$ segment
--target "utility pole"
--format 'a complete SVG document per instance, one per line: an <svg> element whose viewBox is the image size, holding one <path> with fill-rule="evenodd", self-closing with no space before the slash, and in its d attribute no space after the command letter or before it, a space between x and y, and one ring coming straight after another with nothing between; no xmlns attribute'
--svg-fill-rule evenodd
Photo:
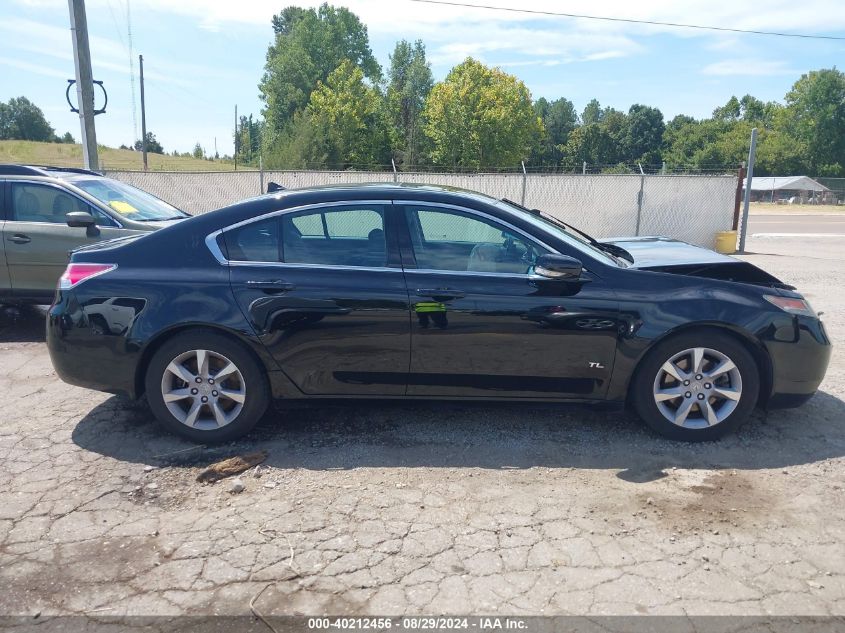
<svg viewBox="0 0 845 633"><path fill-rule="evenodd" d="M143 59L143 55L139 55L140 85L141 115L142 138L141 141L142 145L143 165L144 172L148 170L147 145L147 137L145 115L145 103L144 80Z"/></svg>
<svg viewBox="0 0 845 633"><path fill-rule="evenodd" d="M78 107L81 127L81 138L85 168L95 171L99 170L99 165L94 118L94 92L86 13L84 0L68 0L74 57Z"/></svg>
<svg viewBox="0 0 845 633"><path fill-rule="evenodd" d="M747 233L747 229L749 210L750 196L756 152L757 127L751 129L751 136L747 170L743 205L742 223L739 244L739 252L744 254Z"/></svg>
<svg viewBox="0 0 845 633"><path fill-rule="evenodd" d="M234 138L234 170L237 171L237 165L238 143L238 126L237 103L235 106L235 124L234 131L235 135Z"/></svg>

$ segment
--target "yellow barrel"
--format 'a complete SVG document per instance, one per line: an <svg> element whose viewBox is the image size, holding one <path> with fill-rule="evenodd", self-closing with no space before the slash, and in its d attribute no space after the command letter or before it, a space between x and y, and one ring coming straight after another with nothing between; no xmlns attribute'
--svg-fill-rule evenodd
<svg viewBox="0 0 845 633"><path fill-rule="evenodd" d="M736 252L737 236L737 231L733 230L728 231L724 231L716 233L715 242L715 251L724 254L730 254Z"/></svg>

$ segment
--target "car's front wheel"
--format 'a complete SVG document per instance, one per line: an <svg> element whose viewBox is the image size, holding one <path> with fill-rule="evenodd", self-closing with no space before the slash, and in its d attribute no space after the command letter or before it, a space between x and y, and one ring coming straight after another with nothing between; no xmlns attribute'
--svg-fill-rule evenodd
<svg viewBox="0 0 845 633"><path fill-rule="evenodd" d="M155 416L167 430L196 442L209 443L230 441L248 433L266 411L269 401L269 391L264 373L260 365L240 343L212 331L195 331L169 339L154 354L147 368L145 386L148 402Z"/></svg>
<svg viewBox="0 0 845 633"><path fill-rule="evenodd" d="M636 411L648 426L666 437L686 441L701 441L717 439L736 429L749 417L757 402L759 391L759 371L755 359L741 343L730 336L716 331L707 330L680 334L658 344L647 356L638 369L632 387L633 404Z"/></svg>

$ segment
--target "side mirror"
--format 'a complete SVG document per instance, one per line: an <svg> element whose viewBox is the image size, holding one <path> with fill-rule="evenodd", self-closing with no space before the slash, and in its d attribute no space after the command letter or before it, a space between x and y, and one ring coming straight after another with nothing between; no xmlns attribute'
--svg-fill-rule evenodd
<svg viewBox="0 0 845 633"><path fill-rule="evenodd" d="M94 227L96 224L96 220L90 213L82 211L78 211L76 212L71 212L66 214L66 221L68 226L85 228Z"/></svg>
<svg viewBox="0 0 845 633"><path fill-rule="evenodd" d="M567 255L551 254L543 254L538 257L535 263L534 270L534 274L540 277L551 280L575 281L579 279L581 275L583 267L581 261Z"/></svg>

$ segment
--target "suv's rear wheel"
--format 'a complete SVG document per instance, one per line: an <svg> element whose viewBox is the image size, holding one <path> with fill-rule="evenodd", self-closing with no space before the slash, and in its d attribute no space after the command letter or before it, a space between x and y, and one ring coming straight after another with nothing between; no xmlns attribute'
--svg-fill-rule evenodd
<svg viewBox="0 0 845 633"><path fill-rule="evenodd" d="M265 412L269 401L269 392L263 369L242 345L222 335L208 331L195 331L174 338L166 342L154 354L148 366L145 383L147 398L154 414L164 427L173 433L194 441L206 443L229 441L249 432Z"/></svg>
<svg viewBox="0 0 845 633"><path fill-rule="evenodd" d="M679 334L657 345L648 355L638 369L632 387L633 407L648 426L666 437L687 441L715 440L734 430L746 420L756 406L759 390L759 371L754 358L740 342L725 334L710 330Z"/></svg>

